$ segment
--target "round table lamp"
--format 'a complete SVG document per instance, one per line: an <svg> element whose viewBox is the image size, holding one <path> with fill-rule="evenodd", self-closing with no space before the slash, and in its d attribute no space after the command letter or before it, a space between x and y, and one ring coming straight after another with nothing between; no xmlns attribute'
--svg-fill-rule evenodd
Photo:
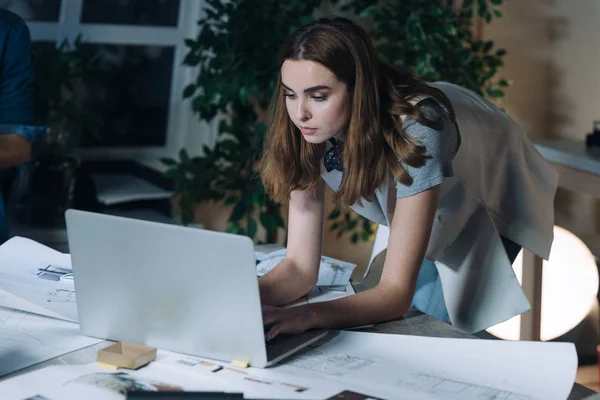
<svg viewBox="0 0 600 400"><path fill-rule="evenodd" d="M548 261L543 261L543 270L541 302L541 331L540 335L542 341L552 340L569 332L584 320L597 300L599 281L598 269L595 258L586 245L575 235L563 228L554 226L554 239ZM487 329L489 333L499 338L509 340L519 340L520 334L520 316L516 316L502 323ZM514 262L513 268L520 283L522 282L522 272L523 260L521 251Z"/></svg>

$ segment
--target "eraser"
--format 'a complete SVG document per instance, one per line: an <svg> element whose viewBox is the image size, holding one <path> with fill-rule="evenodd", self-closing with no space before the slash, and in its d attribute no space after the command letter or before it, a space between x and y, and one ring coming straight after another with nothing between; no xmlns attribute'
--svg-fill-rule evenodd
<svg viewBox="0 0 600 400"><path fill-rule="evenodd" d="M231 363L232 366L240 368L248 368L249 365L248 362L239 360L233 360Z"/></svg>
<svg viewBox="0 0 600 400"><path fill-rule="evenodd" d="M109 369L112 370L118 370L119 368L119 366L114 365L101 362L98 362L97 360L96 365L97 365L103 368Z"/></svg>

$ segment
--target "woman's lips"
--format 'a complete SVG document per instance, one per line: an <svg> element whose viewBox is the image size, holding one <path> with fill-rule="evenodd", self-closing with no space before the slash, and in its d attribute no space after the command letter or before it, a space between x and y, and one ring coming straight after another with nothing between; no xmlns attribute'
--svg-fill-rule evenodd
<svg viewBox="0 0 600 400"><path fill-rule="evenodd" d="M300 127L301 133L304 135L310 135L314 134L317 130L317 128Z"/></svg>

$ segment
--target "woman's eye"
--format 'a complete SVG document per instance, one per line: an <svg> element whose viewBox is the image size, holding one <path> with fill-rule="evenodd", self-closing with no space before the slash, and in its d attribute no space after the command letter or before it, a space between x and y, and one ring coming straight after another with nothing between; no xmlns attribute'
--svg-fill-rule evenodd
<svg viewBox="0 0 600 400"><path fill-rule="evenodd" d="M326 97L324 96L313 96L312 99L318 102L325 101L326 99Z"/></svg>
<svg viewBox="0 0 600 400"><path fill-rule="evenodd" d="M294 99L295 98L295 94L291 93L285 93L284 96L290 99Z"/></svg>

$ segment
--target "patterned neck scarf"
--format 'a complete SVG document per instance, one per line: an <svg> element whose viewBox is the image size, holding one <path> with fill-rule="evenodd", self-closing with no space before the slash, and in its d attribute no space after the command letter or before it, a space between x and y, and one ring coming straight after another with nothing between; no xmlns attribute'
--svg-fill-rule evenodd
<svg viewBox="0 0 600 400"><path fill-rule="evenodd" d="M329 139L330 143L331 141L332 147L324 154L324 165L328 173L335 169L341 172L345 171L344 170L343 161L343 142L334 138Z"/></svg>

